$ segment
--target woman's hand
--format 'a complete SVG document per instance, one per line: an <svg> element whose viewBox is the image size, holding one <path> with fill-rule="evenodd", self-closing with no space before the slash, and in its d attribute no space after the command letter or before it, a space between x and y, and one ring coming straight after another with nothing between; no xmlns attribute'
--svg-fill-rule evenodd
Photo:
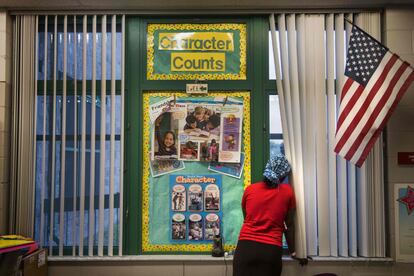
<svg viewBox="0 0 414 276"><path fill-rule="evenodd" d="M291 258L298 261L301 266L307 265L308 264L308 260L312 260L312 258L308 256L307 258L297 258L296 256L296 252L294 252L290 254Z"/></svg>

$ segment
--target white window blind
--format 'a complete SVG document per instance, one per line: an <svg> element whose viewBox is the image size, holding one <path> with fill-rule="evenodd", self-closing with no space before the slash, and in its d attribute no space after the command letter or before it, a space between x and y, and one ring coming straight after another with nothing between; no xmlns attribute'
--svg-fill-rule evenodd
<svg viewBox="0 0 414 276"><path fill-rule="evenodd" d="M37 43L39 40L36 33L36 28L38 24L38 17L31 15L25 15L23 16L16 16L13 25L13 53L12 114L11 139L10 178L10 232L29 236L33 236L34 198L34 166L36 165L33 157L37 151L33 144L35 138L35 134L34 130L36 126L35 122L33 118L36 113L36 99L34 91L37 91L36 80L37 76L35 68L37 67Z"/></svg>
<svg viewBox="0 0 414 276"><path fill-rule="evenodd" d="M63 15L53 16L37 16L36 39L37 54L36 83L36 128L35 143L36 147L35 170L35 236L42 246L48 247L50 255L74 255L105 256L122 255L123 207L123 147L124 118L123 111L124 103L125 15Z"/></svg>
<svg viewBox="0 0 414 276"><path fill-rule="evenodd" d="M345 16L379 39L380 29L380 14L374 13L342 14L277 14L270 16L270 22L274 69L280 106L283 135L286 153L292 164L293 172L293 181L297 202L297 250L300 255L320 256L363 257L385 257L384 187L381 142L380 140L363 167L359 169L335 155L333 149L339 99L342 88L346 47L352 25L344 22Z"/></svg>

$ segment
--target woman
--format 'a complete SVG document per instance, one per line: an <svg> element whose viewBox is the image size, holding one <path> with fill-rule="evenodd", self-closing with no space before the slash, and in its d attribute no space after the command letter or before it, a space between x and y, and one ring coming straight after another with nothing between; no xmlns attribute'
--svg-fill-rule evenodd
<svg viewBox="0 0 414 276"><path fill-rule="evenodd" d="M242 205L244 220L234 258L233 265L233 276L242 276L246 275L264 276L268 275L276 276L281 274L282 268L282 236L284 232L287 241L289 252L293 258L296 256L294 242L294 226L293 219L295 207L295 199L293 191L290 185L281 183L291 170L289 163L283 155L277 155L269 160L264 171L264 180L247 187L244 193L242 201Z"/></svg>

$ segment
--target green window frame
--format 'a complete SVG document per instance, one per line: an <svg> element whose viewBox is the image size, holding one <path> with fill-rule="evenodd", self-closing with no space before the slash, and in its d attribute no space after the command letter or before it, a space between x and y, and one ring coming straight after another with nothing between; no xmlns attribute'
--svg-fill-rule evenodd
<svg viewBox="0 0 414 276"><path fill-rule="evenodd" d="M142 200L141 184L142 172L142 127L142 97L144 91L170 91L185 90L185 85L191 81L172 80L158 81L151 81L146 79L146 27L148 23L247 23L247 79L232 81L208 81L209 91L250 91L251 97L251 127L252 168L252 182L261 180L265 163L269 155L268 111L268 90L275 90L275 83L268 79L268 20L267 16L211 17L173 17L169 18L151 17L130 17L126 19L126 66L125 133L125 195L124 200L125 207L124 226L124 254L136 255L142 254L141 245L142 240L141 233L141 219L142 214L140 208Z"/></svg>

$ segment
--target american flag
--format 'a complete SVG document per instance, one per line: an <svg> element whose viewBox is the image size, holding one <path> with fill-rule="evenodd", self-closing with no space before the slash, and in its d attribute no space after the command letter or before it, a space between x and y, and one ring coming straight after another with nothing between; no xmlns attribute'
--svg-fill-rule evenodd
<svg viewBox="0 0 414 276"><path fill-rule="evenodd" d="M371 149L398 103L414 79L413 68L406 62L400 59L397 55L390 52L386 47L357 27L353 26L350 38L345 71L345 79L341 94L339 115L337 123L335 152L359 167L363 164Z"/></svg>

